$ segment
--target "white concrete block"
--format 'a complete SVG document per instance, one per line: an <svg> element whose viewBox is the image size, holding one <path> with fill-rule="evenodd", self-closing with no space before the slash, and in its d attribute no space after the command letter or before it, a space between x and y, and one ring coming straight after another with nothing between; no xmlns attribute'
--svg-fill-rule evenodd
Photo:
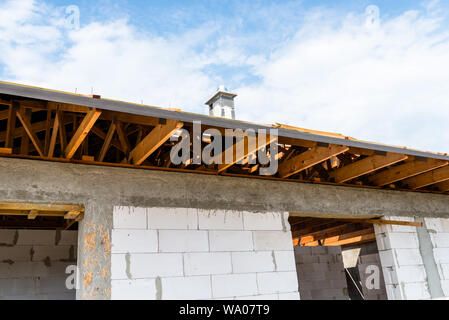
<svg viewBox="0 0 449 320"><path fill-rule="evenodd" d="M232 257L233 273L243 273L262 272L266 272L275 271L275 266L274 253L270 251L264 251L262 252L233 252Z"/></svg>
<svg viewBox="0 0 449 320"><path fill-rule="evenodd" d="M273 231L273 230L280 231L287 231L287 225L289 226L288 222L284 221L284 212L267 212L261 213L247 212L243 212L244 230L250 230Z"/></svg>
<svg viewBox="0 0 449 320"><path fill-rule="evenodd" d="M413 233L417 231L416 227L411 226L391 225L385 225L382 227L384 227L390 232L409 232ZM383 218L386 220L402 221L409 222L415 222L415 221L414 217L404 217L392 216L391 216Z"/></svg>
<svg viewBox="0 0 449 320"><path fill-rule="evenodd" d="M209 244L208 233L207 231L189 230L159 230L159 252L205 252L209 251Z"/></svg>
<svg viewBox="0 0 449 320"><path fill-rule="evenodd" d="M183 276L183 271L182 254L166 253L157 253L153 254L130 254L130 272L133 279L180 276Z"/></svg>
<svg viewBox="0 0 449 320"><path fill-rule="evenodd" d="M444 297L449 297L449 280L442 280L441 283L444 295L446 296Z"/></svg>
<svg viewBox="0 0 449 320"><path fill-rule="evenodd" d="M235 300L240 300L255 301L259 301L257 300L264 301L268 301L279 300L278 295L276 294L270 294L268 295L257 295L253 296L235 297L234 301Z"/></svg>
<svg viewBox="0 0 449 320"><path fill-rule="evenodd" d="M18 238L17 245L55 245L56 234L56 230L19 230L19 234Z"/></svg>
<svg viewBox="0 0 449 320"><path fill-rule="evenodd" d="M290 251L275 251L274 253L275 257L276 265L275 271L296 271L296 267L295 263L294 252Z"/></svg>
<svg viewBox="0 0 449 320"><path fill-rule="evenodd" d="M58 240L57 245L77 245L78 243L78 231L70 230L64 230L60 232L60 237Z"/></svg>
<svg viewBox="0 0 449 320"><path fill-rule="evenodd" d="M379 251L379 255L381 263L383 267L389 267L397 265L395 255L393 252L393 250L387 250L383 251Z"/></svg>
<svg viewBox="0 0 449 320"><path fill-rule="evenodd" d="M434 248L449 248L449 233L431 233L430 235L432 243Z"/></svg>
<svg viewBox="0 0 449 320"><path fill-rule="evenodd" d="M155 279L138 279L136 280L111 280L111 300L156 300L156 292Z"/></svg>
<svg viewBox="0 0 449 320"><path fill-rule="evenodd" d="M185 275L189 276L200 275L223 274L228 274L232 273L231 253L227 252L215 252L211 253L184 253L184 267Z"/></svg>
<svg viewBox="0 0 449 320"><path fill-rule="evenodd" d="M417 282L413 283L404 283L402 286L405 300L420 300L429 299L431 298L427 282Z"/></svg>
<svg viewBox="0 0 449 320"><path fill-rule="evenodd" d="M252 251L254 247L253 246L252 231L209 231L210 251Z"/></svg>
<svg viewBox="0 0 449 320"><path fill-rule="evenodd" d="M42 261L48 258L52 261L59 260L68 260L70 257L71 246L33 246L33 261Z"/></svg>
<svg viewBox="0 0 449 320"><path fill-rule="evenodd" d="M256 274L233 274L231 275L212 275L212 292L214 298L227 298L243 296L253 296L258 294Z"/></svg>
<svg viewBox="0 0 449 320"><path fill-rule="evenodd" d="M13 245L16 235L18 232L17 230L7 230L1 229L0 232L0 245Z"/></svg>
<svg viewBox="0 0 449 320"><path fill-rule="evenodd" d="M298 291L298 283L297 276L296 272L273 272L269 273L258 273L257 278L259 293L264 294L281 293Z"/></svg>
<svg viewBox="0 0 449 320"><path fill-rule="evenodd" d="M279 293L278 295L278 299L281 300L285 301L290 300L300 300L300 296L299 292L293 292L289 293Z"/></svg>
<svg viewBox="0 0 449 320"><path fill-rule="evenodd" d="M449 264L437 264L440 276L441 279L445 280L449 280Z"/></svg>
<svg viewBox="0 0 449 320"><path fill-rule="evenodd" d="M243 230L243 212L234 211L212 210L198 210L198 214L199 228L201 230Z"/></svg>
<svg viewBox="0 0 449 320"><path fill-rule="evenodd" d="M292 239L291 232L275 231L253 231L254 242L254 246L255 250L261 251L278 250L280 251L285 250L293 250L293 244Z"/></svg>
<svg viewBox="0 0 449 320"><path fill-rule="evenodd" d="M113 208L113 229L147 229L147 217L145 208L127 207L117 207L117 206Z"/></svg>
<svg viewBox="0 0 449 320"><path fill-rule="evenodd" d="M378 250L386 250L394 248L395 249L419 248L419 244L418 237L416 232L412 233L406 232L390 232L386 233L377 235L378 241Z"/></svg>
<svg viewBox="0 0 449 320"><path fill-rule="evenodd" d="M427 277L424 265L418 265L416 266L403 266L397 267L397 266L389 268L383 268L383 272L385 283L390 284L396 284L418 282L422 282L427 281Z"/></svg>
<svg viewBox="0 0 449 320"><path fill-rule="evenodd" d="M381 260L383 267L398 265L396 266L403 266L422 265L423 261L419 249L393 249L395 250L380 251L379 253Z"/></svg>
<svg viewBox="0 0 449 320"><path fill-rule="evenodd" d="M432 231L444 233L449 233L449 219L437 218L424 218L426 226L429 231Z"/></svg>
<svg viewBox="0 0 449 320"><path fill-rule="evenodd" d="M386 286L385 284L385 289L387 292L388 301L389 300L403 300L403 294L401 290L401 287L398 285L387 284Z"/></svg>
<svg viewBox="0 0 449 320"><path fill-rule="evenodd" d="M211 285L211 281L210 276L195 276L193 277L185 277L163 278L162 277L161 282L162 300L199 300L210 299L212 296Z"/></svg>
<svg viewBox="0 0 449 320"><path fill-rule="evenodd" d="M111 279L113 280L128 279L126 255L124 254L111 254ZM129 274L129 269L128 272Z"/></svg>
<svg viewBox="0 0 449 320"><path fill-rule="evenodd" d="M31 261L31 252L32 246L14 246L12 247L0 247L0 262L5 261Z"/></svg>
<svg viewBox="0 0 449 320"><path fill-rule="evenodd" d="M112 231L111 243L112 241L111 249L112 253L147 253L158 252L158 235L156 230L149 230L127 229L116 229Z"/></svg>
<svg viewBox="0 0 449 320"><path fill-rule="evenodd" d="M169 230L198 230L198 220L197 209L177 208L147 208L148 225L148 229Z"/></svg>
<svg viewBox="0 0 449 320"><path fill-rule="evenodd" d="M449 248L434 248L433 250L435 261L438 264L445 264L449 263Z"/></svg>

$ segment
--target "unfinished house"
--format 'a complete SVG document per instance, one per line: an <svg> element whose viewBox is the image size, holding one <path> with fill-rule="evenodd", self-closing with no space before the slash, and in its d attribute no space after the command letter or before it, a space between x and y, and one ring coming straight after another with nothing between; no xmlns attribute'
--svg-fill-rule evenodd
<svg viewBox="0 0 449 320"><path fill-rule="evenodd" d="M0 86L0 299L166 299L369 300L444 299L449 297L449 156L357 140L346 136L281 125L262 125L234 120L234 95L220 90L209 102L210 116L109 100L96 96L86 96L2 82ZM223 164L208 164L195 157L195 147L205 151L215 140L209 132L219 132L234 150L238 142L245 141L244 153ZM248 139L238 141L227 135L227 129L277 129L276 139L256 137L265 143L250 144ZM174 163L170 154L180 139L181 131L193 137L182 163ZM263 157L277 160L278 168L271 176L260 174L268 166ZM224 157L224 152L213 151L214 158ZM194 133L200 121L200 132Z"/></svg>

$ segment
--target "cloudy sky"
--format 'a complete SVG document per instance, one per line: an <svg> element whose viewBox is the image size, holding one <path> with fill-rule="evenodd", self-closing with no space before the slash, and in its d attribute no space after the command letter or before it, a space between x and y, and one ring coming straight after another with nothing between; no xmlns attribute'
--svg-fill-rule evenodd
<svg viewBox="0 0 449 320"><path fill-rule="evenodd" d="M175 107L194 112L205 113L204 103L222 83L240 96L236 99L238 119L266 123L282 123L319 130L338 132L361 139L439 152L449 152L449 1L361 0L236 1L196 0L185 1L121 0L0 0L0 80L16 82L87 94L93 92L109 98L165 107ZM79 9L79 25L76 18Z"/></svg>

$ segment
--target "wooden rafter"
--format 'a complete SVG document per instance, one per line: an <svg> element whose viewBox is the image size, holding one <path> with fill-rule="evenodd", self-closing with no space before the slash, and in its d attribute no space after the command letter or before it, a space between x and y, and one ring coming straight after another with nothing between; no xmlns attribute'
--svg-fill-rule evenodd
<svg viewBox="0 0 449 320"><path fill-rule="evenodd" d="M449 166L445 166L428 172L405 180L404 179L403 184L413 189L418 189L422 188L448 180L449 180Z"/></svg>
<svg viewBox="0 0 449 320"><path fill-rule="evenodd" d="M340 245L354 243L359 243L365 240L375 240L375 233L373 227L366 228L361 228L358 230L337 235L332 235L327 237L323 237L317 240L311 241L303 241L301 240L300 245L309 246L313 246L322 245L326 246L339 244Z"/></svg>
<svg viewBox="0 0 449 320"><path fill-rule="evenodd" d="M137 165L141 164L154 152L164 143L179 129L183 126L183 122L168 119L165 124L160 124L155 127L146 137L139 142L135 148L131 151L129 155L128 162Z"/></svg>
<svg viewBox="0 0 449 320"><path fill-rule="evenodd" d="M131 149L129 141L126 134L125 133L122 122L118 121L117 120L116 127L117 135L119 139L122 149L126 156Z"/></svg>
<svg viewBox="0 0 449 320"><path fill-rule="evenodd" d="M103 162L103 161L110 146L115 132L116 130L116 125L115 121L113 121L110 126L108 132L106 136L102 147L99 154L98 159L99 162Z"/></svg>
<svg viewBox="0 0 449 320"><path fill-rule="evenodd" d="M27 135L27 137L23 137L23 139L27 139L29 138L33 144L35 148L41 157L44 157L43 149L41 145L40 141L34 132L33 132L31 124L29 120L30 116L28 115L24 115L20 109L16 110L16 115L22 124L25 131Z"/></svg>
<svg viewBox="0 0 449 320"><path fill-rule="evenodd" d="M101 114L101 112L94 108L87 114L76 131L72 138L70 142L67 146L65 150L65 157L70 160L74 155L77 150L86 137L97 120Z"/></svg>
<svg viewBox="0 0 449 320"><path fill-rule="evenodd" d="M40 203L31 203L9 202L0 202L0 210L5 211L24 211L29 212L32 210L36 210L40 212L67 212L71 211L84 212L84 207L80 205L72 204L62 204Z"/></svg>
<svg viewBox="0 0 449 320"><path fill-rule="evenodd" d="M48 157L50 158L53 157L57 139L58 133L58 132L60 125L59 120L60 122L60 117L58 116L56 116L54 121L52 133L49 145Z"/></svg>
<svg viewBox="0 0 449 320"><path fill-rule="evenodd" d="M397 163L406 160L408 156L401 154L389 153L385 155L373 155L345 166L334 171L330 173L330 177L335 179L335 182L339 183L343 183L373 172L383 168Z"/></svg>
<svg viewBox="0 0 449 320"><path fill-rule="evenodd" d="M349 148L345 146L332 145L325 147L317 146L294 157L280 164L278 169L279 175L283 178L287 178L302 171L315 165L325 161L335 156L343 153L349 150Z"/></svg>
<svg viewBox="0 0 449 320"><path fill-rule="evenodd" d="M427 161L413 161L400 165L394 167L382 172L376 174L369 178L369 181L373 184L377 186L383 186L387 185L427 172L438 168L447 165L449 162L447 161L435 159L427 159Z"/></svg>
<svg viewBox="0 0 449 320"><path fill-rule="evenodd" d="M368 228L373 230L373 226L362 226L359 224L345 224L338 227L327 229L313 233L305 235L300 237L300 243L301 245L312 242L329 238L344 235L349 233L349 234Z"/></svg>
<svg viewBox="0 0 449 320"><path fill-rule="evenodd" d="M278 139L274 136L266 135L262 135L258 134L257 138L252 136L246 136L241 139L235 144L231 147L222 153L217 155L216 158L221 159L221 164L218 165L218 171L219 173L223 172L238 162L243 160L254 153L272 143ZM233 159L226 159L226 152L232 153Z"/></svg>

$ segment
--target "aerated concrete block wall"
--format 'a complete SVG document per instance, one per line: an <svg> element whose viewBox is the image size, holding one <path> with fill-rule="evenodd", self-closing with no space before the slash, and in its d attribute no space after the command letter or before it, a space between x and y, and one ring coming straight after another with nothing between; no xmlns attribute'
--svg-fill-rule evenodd
<svg viewBox="0 0 449 320"><path fill-rule="evenodd" d="M424 222L424 227L389 225L375 226L376 235L387 292L388 300L406 300L439 299L449 297L448 282L449 244L449 219L421 219L409 217L386 217L387 220L413 221Z"/></svg>
<svg viewBox="0 0 449 320"><path fill-rule="evenodd" d="M77 242L78 231L55 231L33 230L0 230L0 300L75 300L76 294L75 290L66 289L66 280L69 275L65 273L68 265L76 265Z"/></svg>
<svg viewBox="0 0 449 320"><path fill-rule="evenodd" d="M111 295L112 299L146 299L151 300L170 299L266 299L270 300L299 298L291 233L289 226L287 213L270 212L262 213L174 208L152 208L114 207L113 211Z"/></svg>
<svg viewBox="0 0 449 320"><path fill-rule="evenodd" d="M299 289L301 300L349 300L347 285L344 267L342 259L342 254L341 247L337 246L322 247L320 246L314 247L296 246L294 247L298 281L299 281Z"/></svg>

